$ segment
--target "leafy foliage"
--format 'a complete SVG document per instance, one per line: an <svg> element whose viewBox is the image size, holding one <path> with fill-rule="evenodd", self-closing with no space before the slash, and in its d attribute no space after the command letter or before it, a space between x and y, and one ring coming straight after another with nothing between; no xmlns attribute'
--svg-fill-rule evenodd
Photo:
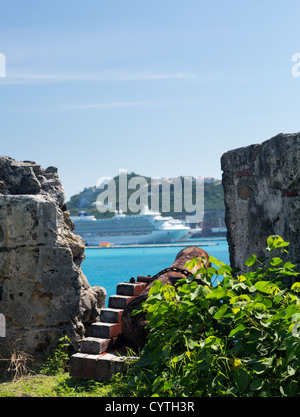
<svg viewBox="0 0 300 417"><path fill-rule="evenodd" d="M69 347L71 343L69 338L65 334L65 336L59 339L59 343L57 348L47 357L43 365L39 371L41 374L48 375L55 375L68 369L69 356L67 352L67 348Z"/></svg>
<svg viewBox="0 0 300 417"><path fill-rule="evenodd" d="M149 340L141 353L139 360L133 364L127 376L127 395L192 396L300 396L299 366L300 362L300 306L299 301L300 283L296 282L292 285L288 285L286 278L296 277L295 266L289 262L284 263L280 256L289 244L279 236L270 236L267 241L269 257L259 259L252 254L245 264L253 270L242 275L234 276L231 267L211 257L210 261L215 265L207 269L200 267L198 273L205 285L201 285L194 279L182 280L176 289L172 286L155 282L143 307L149 322ZM212 279L219 278L215 286L211 285ZM195 259L188 263L193 266Z"/></svg>

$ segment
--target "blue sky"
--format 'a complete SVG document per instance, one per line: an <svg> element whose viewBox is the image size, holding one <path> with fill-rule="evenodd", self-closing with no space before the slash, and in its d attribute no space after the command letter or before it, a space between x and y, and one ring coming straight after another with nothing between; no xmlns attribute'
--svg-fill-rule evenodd
<svg viewBox="0 0 300 417"><path fill-rule="evenodd" d="M33 160L45 167L56 165L68 198L88 186L94 185L101 176L117 176L120 168L147 176L177 176L181 175L221 177L220 158L224 152L239 147L262 142L279 133L299 132L300 119L300 79L292 76L292 56L300 51L300 1L254 0L250 1L236 0L84 0L25 0L0 1L0 52L6 56L6 77L0 78L0 136L1 154L20 160Z"/></svg>

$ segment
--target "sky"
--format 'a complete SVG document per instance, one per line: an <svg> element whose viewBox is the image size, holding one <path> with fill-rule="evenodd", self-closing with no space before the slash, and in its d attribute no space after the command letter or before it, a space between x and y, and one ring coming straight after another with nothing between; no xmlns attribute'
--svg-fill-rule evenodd
<svg viewBox="0 0 300 417"><path fill-rule="evenodd" d="M143 176L156 177L192 176L222 178L220 159L223 153L233 149L264 141L280 133L300 132L300 66L296 67L300 46L300 2L295 0L108 0L9 0L0 0L0 53L5 62L0 60L0 138L1 154L20 161L27 160L35 161L43 167L56 166L68 199L85 188L96 184L100 177L113 177L125 169Z"/></svg>

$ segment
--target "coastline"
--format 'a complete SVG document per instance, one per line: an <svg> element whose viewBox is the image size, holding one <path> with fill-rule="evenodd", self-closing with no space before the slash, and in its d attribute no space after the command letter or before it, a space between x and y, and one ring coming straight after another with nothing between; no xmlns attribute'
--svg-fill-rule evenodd
<svg viewBox="0 0 300 417"><path fill-rule="evenodd" d="M109 246L110 245L87 246L84 248L89 249L108 249L119 248L117 249L124 248L140 248L163 247L173 247L196 246L217 246L220 244L214 241L227 241L226 237L214 237L210 239L208 238L198 239L193 242L192 240L173 243L169 243L137 244L128 244L118 245L114 244Z"/></svg>
<svg viewBox="0 0 300 417"><path fill-rule="evenodd" d="M173 243L175 244L169 243L165 243L167 244L150 244L126 245L122 245L102 246L86 246L86 249L108 249L133 248L142 248L163 247L182 247L186 246L185 244ZM192 245L188 245L191 246L216 246L219 244L217 243L199 243Z"/></svg>

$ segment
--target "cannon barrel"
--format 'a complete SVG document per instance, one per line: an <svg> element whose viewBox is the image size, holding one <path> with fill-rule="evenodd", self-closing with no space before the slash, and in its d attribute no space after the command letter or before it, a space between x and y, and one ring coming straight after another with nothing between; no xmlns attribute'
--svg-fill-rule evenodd
<svg viewBox="0 0 300 417"><path fill-rule="evenodd" d="M137 277L137 281L147 283L147 285L142 293L128 303L124 310L121 322L122 328L122 332L126 340L128 345L134 348L142 348L145 344L147 340L148 329L147 327L148 323L144 312L132 315L133 311L141 309L141 304L147 299L150 289L155 281L159 280L164 284L168 283L175 286L178 281L179 280L193 274L197 271L198 266L194 267L191 271L184 267L185 263L194 258L203 258L203 263L206 268L210 266L208 253L200 248L195 246L191 246L183 249L178 253L173 264L169 267L152 276L144 277L141 276ZM201 285L202 284L201 277L197 279Z"/></svg>

